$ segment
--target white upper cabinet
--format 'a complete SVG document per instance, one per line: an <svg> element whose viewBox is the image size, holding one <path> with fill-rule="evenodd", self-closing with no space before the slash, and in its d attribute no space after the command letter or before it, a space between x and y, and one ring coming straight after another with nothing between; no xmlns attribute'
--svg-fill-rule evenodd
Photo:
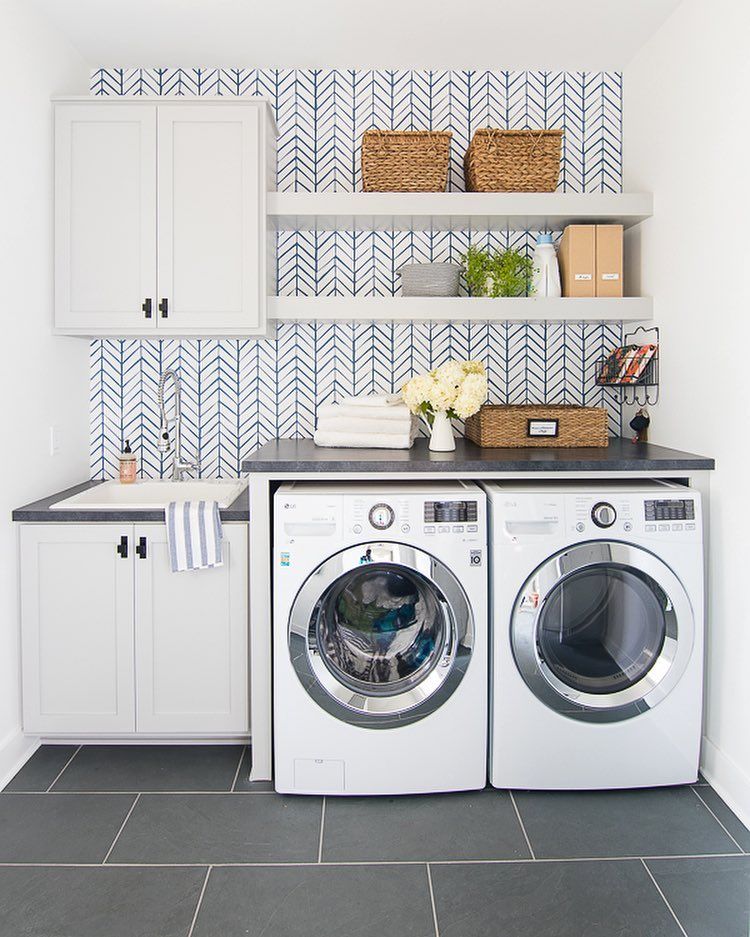
<svg viewBox="0 0 750 937"><path fill-rule="evenodd" d="M265 331L267 295L275 290L268 271L274 267L266 225L266 191L275 186L275 130L268 105L260 100L190 102L160 99L134 104L121 99L106 103L81 101L56 103L56 329L61 332L90 335L244 335Z"/></svg>
<svg viewBox="0 0 750 937"><path fill-rule="evenodd" d="M148 300L153 304L156 293L156 108L145 105L66 104L56 107L55 264L55 294L56 326L60 329L153 329L154 319L145 320L143 307Z"/></svg>
<svg viewBox="0 0 750 937"><path fill-rule="evenodd" d="M261 196L258 166L260 155L259 109L241 106L214 108L199 106L164 105L158 108L158 251L159 325L168 321L171 328L191 330L214 329L243 331L260 329L263 324L260 290Z"/></svg>

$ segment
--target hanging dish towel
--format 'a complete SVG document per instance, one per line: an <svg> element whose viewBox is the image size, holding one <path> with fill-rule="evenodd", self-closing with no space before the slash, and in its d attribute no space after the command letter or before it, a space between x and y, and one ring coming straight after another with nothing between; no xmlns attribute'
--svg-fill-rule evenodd
<svg viewBox="0 0 750 937"><path fill-rule="evenodd" d="M223 565L222 552L222 539L223 535L218 503L214 501L169 502L166 511L167 535L171 569L174 572L211 568Z"/></svg>

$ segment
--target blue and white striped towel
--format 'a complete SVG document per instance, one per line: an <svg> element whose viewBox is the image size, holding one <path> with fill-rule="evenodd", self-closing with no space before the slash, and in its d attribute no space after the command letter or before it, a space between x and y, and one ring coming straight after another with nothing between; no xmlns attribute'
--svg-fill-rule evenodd
<svg viewBox="0 0 750 937"><path fill-rule="evenodd" d="M166 511L167 535L171 568L172 572L202 569L222 566L222 529L218 501L185 501L168 503Z"/></svg>

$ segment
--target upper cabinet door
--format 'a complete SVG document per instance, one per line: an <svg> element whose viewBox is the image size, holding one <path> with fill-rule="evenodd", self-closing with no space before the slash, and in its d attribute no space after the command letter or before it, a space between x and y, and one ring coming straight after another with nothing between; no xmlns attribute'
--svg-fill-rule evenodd
<svg viewBox="0 0 750 937"><path fill-rule="evenodd" d="M92 332L111 330L152 330L156 322L156 107L146 104L60 104L55 107L55 154L56 176L55 213L55 327Z"/></svg>
<svg viewBox="0 0 750 937"><path fill-rule="evenodd" d="M158 113L159 156L158 161L158 271L159 293L158 327L170 330L240 333L258 332L265 327L265 277L261 261L263 204L260 112L257 107L223 105L219 106L159 104Z"/></svg>

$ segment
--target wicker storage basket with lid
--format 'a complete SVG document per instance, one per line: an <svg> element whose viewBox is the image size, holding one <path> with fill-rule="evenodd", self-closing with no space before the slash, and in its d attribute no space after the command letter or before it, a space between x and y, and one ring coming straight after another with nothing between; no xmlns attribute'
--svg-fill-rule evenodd
<svg viewBox="0 0 750 937"><path fill-rule="evenodd" d="M584 407L568 405L494 405L486 404L465 422L465 436L481 447L495 448L556 447L562 448L579 447L608 447L607 414L606 408Z"/></svg>
<svg viewBox="0 0 750 937"><path fill-rule="evenodd" d="M448 178L451 132L437 131L402 131L368 130L363 133L361 153L363 192L427 192L446 191Z"/></svg>
<svg viewBox="0 0 750 937"><path fill-rule="evenodd" d="M465 182L467 191L490 192L555 192L559 178L563 130L558 129L526 130L503 130L483 127L475 132L464 158Z"/></svg>

